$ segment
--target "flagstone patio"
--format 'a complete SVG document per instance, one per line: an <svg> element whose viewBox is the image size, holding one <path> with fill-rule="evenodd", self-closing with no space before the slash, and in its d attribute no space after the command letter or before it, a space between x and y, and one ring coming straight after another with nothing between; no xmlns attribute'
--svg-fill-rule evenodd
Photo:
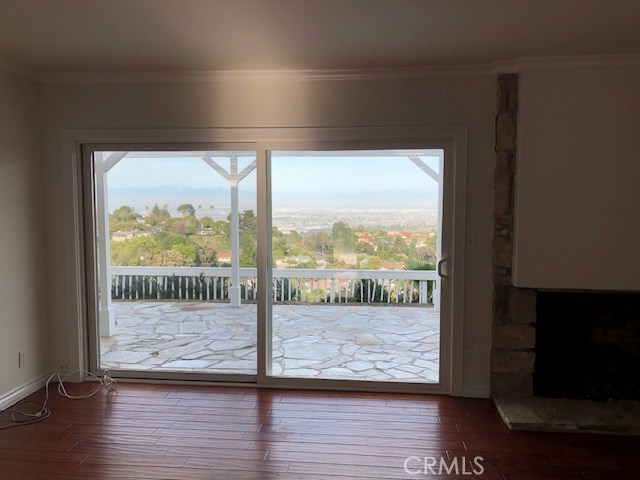
<svg viewBox="0 0 640 480"><path fill-rule="evenodd" d="M415 382L437 382L439 366L439 314L424 306L372 306L301 304L291 305L275 304L273 308L273 375L290 377ZM111 337L101 339L101 367L110 369L249 374L256 374L256 304L247 304L235 309L224 303L179 301L115 301L116 331Z"/></svg>

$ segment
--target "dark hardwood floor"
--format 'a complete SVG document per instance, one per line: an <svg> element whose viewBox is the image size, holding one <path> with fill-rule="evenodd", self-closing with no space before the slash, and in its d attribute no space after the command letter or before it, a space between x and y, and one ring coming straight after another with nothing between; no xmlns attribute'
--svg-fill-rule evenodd
<svg viewBox="0 0 640 480"><path fill-rule="evenodd" d="M491 401L433 396L254 389L121 383L116 394L102 391L90 399L68 400L52 390L50 398L51 417L37 424L0 430L0 479L173 479L314 479L476 478L489 480L578 479L640 479L640 437L582 434L552 434L511 432L500 419ZM424 471L424 457L443 458L445 467L452 468L457 457L459 475L438 474L439 462L433 471ZM484 471L481 475L465 474L479 467L470 463L476 456ZM94 383L70 387L70 393L94 388ZM414 474L404 472L405 458L412 456L407 465ZM42 390L29 398L43 399Z"/></svg>

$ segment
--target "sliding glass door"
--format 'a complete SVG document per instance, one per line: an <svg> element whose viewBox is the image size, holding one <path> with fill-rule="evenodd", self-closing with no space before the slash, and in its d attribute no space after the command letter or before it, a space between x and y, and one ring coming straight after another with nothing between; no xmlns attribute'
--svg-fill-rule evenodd
<svg viewBox="0 0 640 480"><path fill-rule="evenodd" d="M442 261L446 204L445 149L436 148L400 149L303 149L300 143L263 143L182 145L178 150L160 145L88 145L84 146L89 300L89 360L93 371L111 370L113 376L248 382L274 386L324 386L335 387L424 391L444 385L450 336L446 308L441 300L452 284L435 270Z"/></svg>

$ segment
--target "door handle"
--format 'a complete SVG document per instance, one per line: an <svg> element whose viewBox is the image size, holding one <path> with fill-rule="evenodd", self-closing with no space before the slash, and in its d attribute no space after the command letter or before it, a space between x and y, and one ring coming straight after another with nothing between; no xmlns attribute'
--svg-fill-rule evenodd
<svg viewBox="0 0 640 480"><path fill-rule="evenodd" d="M443 272L443 268L442 267L444 263L448 261L447 259L442 259L438 261L437 266L437 273L439 277L443 278L447 278L447 274L446 276Z"/></svg>

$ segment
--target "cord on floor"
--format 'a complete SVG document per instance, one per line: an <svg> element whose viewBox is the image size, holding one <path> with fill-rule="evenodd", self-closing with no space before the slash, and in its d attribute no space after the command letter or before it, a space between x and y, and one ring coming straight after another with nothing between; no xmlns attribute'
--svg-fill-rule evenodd
<svg viewBox="0 0 640 480"><path fill-rule="evenodd" d="M46 382L45 389L45 400L42 402L31 400L20 401L8 409L0 412L0 415L10 415L11 423L6 425L0 426L0 430L26 425L33 424L44 420L50 416L51 412L48 406L49 394L49 385L54 378L57 378L59 395L71 399L81 399L88 398L94 395L103 388L109 392L113 392L117 390L117 381L111 377L109 371L105 370L103 376L99 377L85 370L77 370L67 373L63 376L61 371L53 372ZM78 395L72 395L67 392L64 383L71 375L82 372L98 381L99 385L94 389L86 393ZM34 405L40 408L34 412L30 412L26 411L25 406Z"/></svg>

